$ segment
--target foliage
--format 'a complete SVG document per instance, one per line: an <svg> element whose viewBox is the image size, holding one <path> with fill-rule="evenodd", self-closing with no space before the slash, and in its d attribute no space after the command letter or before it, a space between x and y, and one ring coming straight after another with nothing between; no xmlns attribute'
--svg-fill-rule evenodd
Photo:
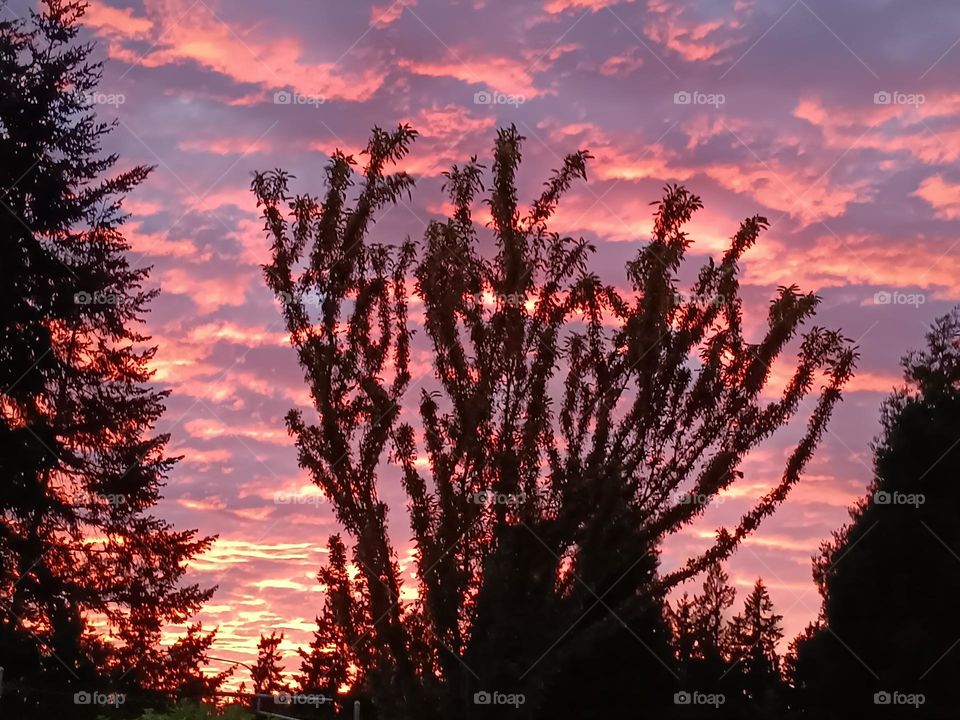
<svg viewBox="0 0 960 720"><path fill-rule="evenodd" d="M446 175L453 216L429 224L421 243L375 244L366 237L377 212L411 192L413 178L388 167L403 160L417 132L404 125L391 133L374 129L359 187L354 189L355 159L335 152L328 168L324 198L289 194L290 175L280 170L256 175L252 184L273 249L264 277L278 298L317 410L315 422L292 410L286 418L304 466L331 501L338 519L355 543L354 559L365 580L366 623L343 631L371 635L371 652L349 658L383 712L394 718L462 717L476 691L523 692L525 717L540 717L559 708L569 713L627 712L635 693L669 701L669 648L662 601L667 590L725 557L782 502L810 459L855 362L855 352L840 334L813 326L801 336L796 367L777 401L765 400L771 366L816 310L818 297L781 287L769 310L766 330L755 344L744 338L737 263L768 223L760 216L745 220L721 259L702 266L690 294L680 294L677 276L691 241L682 229L702 203L683 187L669 186L655 209L653 235L626 267L628 291L604 283L589 268L592 246L548 229L559 201L577 180L585 180L588 152L569 155L528 210L520 209L516 187L523 139L513 127L498 132L488 199L493 252L472 219L485 171L474 159ZM711 548L664 576L658 570L661 541L699 518L709 500L738 480L744 455L794 418L823 371L824 384L778 484L732 527L720 530ZM417 556L417 602L402 602L400 572L388 529L382 476L389 461L400 466ZM416 299L435 382L412 398L410 304ZM591 671L590 696L563 692ZM324 300L316 311L303 298L318 293ZM636 681L623 683L614 668Z"/></svg>
<svg viewBox="0 0 960 720"><path fill-rule="evenodd" d="M830 719L866 714L873 716L947 717L956 712L955 679L960 671L960 655L952 645L960 635L960 619L955 611L955 599L960 593L960 435L960 309L936 320L927 337L927 348L903 357L906 385L886 400L881 411L882 432L874 445L874 477L866 495L850 510L851 522L833 535L814 562L814 576L822 597L821 618L793 643L789 670L797 692L795 703ZM897 703L893 693L926 698L920 709ZM875 693L889 693L893 700L887 708L874 704Z"/></svg>
<svg viewBox="0 0 960 720"><path fill-rule="evenodd" d="M681 686L685 691L723 695L724 701L720 707L678 708L678 717L751 718L783 718L783 691L777 645L782 637L781 616L775 613L768 591L760 579L745 600L742 612L730 618L729 613L737 595L721 565L710 566L700 592L691 599L685 592L668 611Z"/></svg>
<svg viewBox="0 0 960 720"><path fill-rule="evenodd" d="M198 670L210 639L197 625L170 651L159 647L161 626L187 621L214 591L181 583L185 562L209 546L212 538L198 538L194 531L178 531L151 513L160 496L161 485L177 459L166 455L167 435L153 433L168 393L151 388L148 364L155 353L138 327L156 291L144 289L149 269L130 266L121 199L148 176L150 168L140 166L117 172L117 155L103 155L100 145L113 126L97 120L89 97L100 79L100 66L91 59L92 45L76 40L85 3L48 0L25 21L0 18L0 231L4 255L0 268L0 562L0 666L5 667L4 715L26 717L38 697L53 698L81 689L138 687L165 692L205 683ZM90 623L95 616L110 629L111 642Z"/></svg>
<svg viewBox="0 0 960 720"><path fill-rule="evenodd" d="M273 631L269 637L261 635L258 645L258 654L256 662L251 671L251 676L254 694L270 694L282 692L286 690L285 682L282 675L282 655L279 649L284 637L283 632L279 636Z"/></svg>
<svg viewBox="0 0 960 720"><path fill-rule="evenodd" d="M783 635L781 622L784 617L775 613L773 603L762 580L758 579L753 589L745 601L742 612L732 619L728 632L729 660L734 663L733 671L750 714L744 713L744 717L782 717L781 705L783 696L780 663L777 646Z"/></svg>
<svg viewBox="0 0 960 720"><path fill-rule="evenodd" d="M351 580L347 565L347 551L340 537L334 534L329 541L328 564L318 572L318 579L325 589L325 601L321 616L316 618L317 628L307 651L297 648L301 661L298 682L303 692L320 692L330 697L336 697L344 686L357 684L356 672L348 665L350 656L361 656L370 645L370 636L359 634L357 629L368 625L369 621L364 612L362 587L363 575Z"/></svg>

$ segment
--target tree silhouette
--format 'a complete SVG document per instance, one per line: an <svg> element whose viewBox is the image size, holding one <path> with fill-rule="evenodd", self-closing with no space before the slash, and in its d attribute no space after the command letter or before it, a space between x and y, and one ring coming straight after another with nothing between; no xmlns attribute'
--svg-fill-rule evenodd
<svg viewBox="0 0 960 720"><path fill-rule="evenodd" d="M681 669L689 667L697 657L698 652L697 641L697 631L694 612L694 601L690 598L689 593L685 592L672 607L668 606L667 613L672 633L676 659Z"/></svg>
<svg viewBox="0 0 960 720"><path fill-rule="evenodd" d="M282 673L282 654L279 647L283 640L284 634L277 635L274 630L269 637L261 635L258 645L258 653L256 661L250 672L253 685L253 692L257 694L268 694L279 693L285 690L286 685Z"/></svg>
<svg viewBox="0 0 960 720"><path fill-rule="evenodd" d="M742 611L731 620L728 632L728 660L733 663L733 676L745 699L743 717L772 718L782 717L782 700L783 696L779 657L776 646L783 637L782 616L775 613L773 603L762 580L758 579L753 589L746 599Z"/></svg>
<svg viewBox="0 0 960 720"><path fill-rule="evenodd" d="M954 645L960 634L960 621L955 606L960 590L960 441L960 309L936 320L927 337L927 349L908 354L902 361L907 385L886 400L881 411L882 431L874 446L874 478L865 496L850 511L851 521L824 544L814 563L814 576L823 600L820 620L796 640L790 669L800 704L821 717L948 717L956 713L955 680L960 670L960 653ZM918 709L916 696L925 696Z"/></svg>
<svg viewBox="0 0 960 720"><path fill-rule="evenodd" d="M717 563L709 567L703 579L702 590L691 599L685 594L676 602L676 607L668 610L673 637L673 646L678 665L679 683L682 692L720 693L732 700L736 689L729 671L730 661L729 634L729 610L734 605L736 593L721 565ZM681 717L698 717L705 712L702 708L680 708ZM710 707L708 714L717 715L717 708ZM729 711L730 707L725 701L723 711Z"/></svg>
<svg viewBox="0 0 960 720"><path fill-rule="evenodd" d="M741 613L730 618L729 611L736 601L736 592L729 582L729 577L718 563L708 568L700 593L691 598L685 592L668 611L673 638L673 647L680 674L680 686L684 691L724 695L724 703L720 706L678 708L678 717L751 718L782 718L783 689L779 671L780 664L776 646L782 637L781 616L774 612L773 603L760 579L746 599Z"/></svg>
<svg viewBox="0 0 960 720"><path fill-rule="evenodd" d="M362 574L352 581L347 566L347 550L338 534L329 539L328 564L318 572L318 580L325 588L325 601L321 615L316 619L317 629L307 651L299 647L297 651L301 658L300 671L297 680L302 691L321 693L331 698L337 698L345 685L362 685L362 678L357 676L357 670L369 664L364 658L371 645L371 638L360 628L369 627L369 620L366 616L362 593L359 588L363 582Z"/></svg>
<svg viewBox="0 0 960 720"><path fill-rule="evenodd" d="M695 648L697 660L710 668L712 674L719 677L725 667L727 659L730 654L729 644L730 640L728 610L734 605L736 593L733 587L729 585L729 577L718 563L708 568L703 585L702 594L696 596L693 605Z"/></svg>
<svg viewBox="0 0 960 720"><path fill-rule="evenodd" d="M677 276L690 241L682 228L702 203L683 187L669 186L654 215L653 237L627 266L628 291L605 284L587 268L594 248L548 229L557 204L576 180L586 179L587 152L569 155L528 210L519 208L516 186L523 139L514 127L498 132L488 198L494 247L489 253L472 218L485 169L474 160L446 174L453 217L428 224L423 241L384 246L366 238L376 213L411 191L413 178L389 167L403 159L417 133L404 125L391 133L374 129L358 190L353 187L355 159L336 152L328 167L324 198L290 195L288 173L257 173L252 184L273 249L264 277L278 299L316 405L316 422L293 410L286 417L303 465L331 500L338 519L355 543L355 559L365 579L373 648L362 675L383 712L393 718L437 718L505 710L472 703L477 692L523 693L525 701L514 717L541 717L558 701L570 713L589 701L592 715L614 712L631 692L651 703L671 703L668 634L662 608L666 591L725 557L777 507L801 476L854 365L855 352L840 334L813 327L803 334L793 375L776 402L763 400L771 365L816 310L817 297L782 287L769 308L767 329L755 344L743 336L736 264L768 223L759 216L744 221L721 260L704 265L689 295L680 295ZM776 486L705 551L665 576L658 572L660 542L702 515L705 503L740 477L739 464L750 449L789 422L823 372L823 389ZM379 483L389 460L400 467L416 549L417 600L406 604ZM422 302L422 326L433 362L434 382L412 398L410 302ZM597 676L589 694L567 692L585 667ZM631 684L621 682L611 657L638 664ZM324 302L314 310L302 298L320 292Z"/></svg>
<svg viewBox="0 0 960 720"><path fill-rule="evenodd" d="M161 627L186 621L214 591L180 583L187 560L210 545L211 539L178 530L150 514L175 459L166 455L167 435L152 434L168 393L150 388L148 363L155 353L137 327L156 292L143 289L148 269L130 267L123 232L122 197L148 177L149 167L114 172L117 156L101 154L101 142L112 126L96 121L89 97L100 79L100 65L91 60L92 45L76 41L85 3L48 0L26 21L0 19L0 232L4 248L0 271L0 570L0 666L4 667L3 714L25 718L37 704L28 695L42 693L47 718L58 697L117 683L168 691L168 680L194 679L207 642L196 627L170 652L158 648ZM108 625L111 642L89 622L93 614Z"/></svg>

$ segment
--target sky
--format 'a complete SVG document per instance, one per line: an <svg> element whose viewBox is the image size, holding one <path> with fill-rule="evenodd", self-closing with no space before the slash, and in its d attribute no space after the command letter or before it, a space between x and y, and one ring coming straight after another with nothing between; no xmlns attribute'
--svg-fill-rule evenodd
<svg viewBox="0 0 960 720"><path fill-rule="evenodd" d="M560 206L553 228L596 243L595 267L606 280L623 282L623 265L651 233L651 206L668 182L681 182L703 198L704 206L690 226L692 268L722 252L741 219L760 212L771 225L741 264L748 328L755 339L777 286L795 284L824 298L816 323L841 330L860 347L860 366L805 477L778 512L741 547L728 566L740 603L757 576L763 576L791 639L816 615L820 601L811 578L810 557L847 518L846 510L872 479L870 440L877 434L879 403L900 382L899 357L922 342L927 325L960 301L960 171L955 160L960 144L960 4L947 0L912 3L877 0L403 0L370 3L365 0L92 0L85 20L106 65L96 102L101 117L119 122L106 147L120 154L119 165L155 164L154 174L125 203L133 264L152 266L151 284L163 288L145 325L158 347L155 381L173 391L158 431L171 433L171 452L184 456L170 477L159 513L179 526L219 536L211 551L191 564L190 578L220 588L199 618L220 628L214 656L250 662L260 633L284 632L289 671L295 669L294 646L307 640L323 600L316 577L329 533L338 531L329 506L301 468L281 420L291 406L310 407L307 388L260 270L269 248L249 186L252 171L281 167L296 175L295 191L321 193L323 168L334 148L358 154L373 127L408 122L422 134L403 166L418 178L413 197L380 214L375 232L384 241L421 237L428 220L443 217L442 171L475 155L488 158L497 128L514 123L526 138L520 186L529 199L565 154L583 148L594 154L587 177ZM732 522L777 480L797 429L789 430L749 456L743 480L695 527L670 541L662 558L671 569L707 542L717 526ZM393 484L385 492L402 563L411 570L401 491ZM23 14L27 0L12 0L2 12Z"/></svg>

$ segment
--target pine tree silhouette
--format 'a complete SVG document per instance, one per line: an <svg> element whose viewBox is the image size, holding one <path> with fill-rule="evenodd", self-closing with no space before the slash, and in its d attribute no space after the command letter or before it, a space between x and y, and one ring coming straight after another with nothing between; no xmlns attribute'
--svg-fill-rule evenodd
<svg viewBox="0 0 960 720"><path fill-rule="evenodd" d="M213 539L175 529L151 513L175 459L166 454L167 435L153 434L168 394L151 388L148 364L155 351L137 327L157 291L144 290L148 270L130 266L121 199L149 175L147 166L116 171L117 156L102 154L100 145L113 126L97 121L89 96L100 80L100 65L91 60L92 45L77 40L85 3L48 0L27 21L0 19L0 231L4 254L0 266L0 578L0 661L7 690L2 697L3 716L27 717L34 710L47 718L63 696L76 717L86 709L72 706L72 692L132 686L167 692L200 679L198 668L210 639L197 626L169 651L158 646L162 626L187 621L214 591L181 583L187 560L208 547ZM90 624L91 615L101 616L113 637L109 641Z"/></svg>
<svg viewBox="0 0 960 720"><path fill-rule="evenodd" d="M685 593L668 613L673 634L673 645L679 668L681 689L685 692L718 693L730 693L732 687L728 681L729 657L729 633L730 609L735 601L736 593L721 565L717 563L708 568L702 584L702 590L691 599Z"/></svg>
<svg viewBox="0 0 960 720"><path fill-rule="evenodd" d="M685 591L672 608L668 606L667 613L673 637L673 646L675 650L676 659L682 669L687 667L697 658L697 643L694 610L694 602Z"/></svg>
<svg viewBox="0 0 960 720"><path fill-rule="evenodd" d="M729 583L729 577L720 565L716 564L711 567L706 574L701 593L695 597L693 609L697 657L702 663L711 668L718 677L721 673L730 654L728 623L728 610L734 605L736 594L734 589Z"/></svg>
<svg viewBox="0 0 960 720"><path fill-rule="evenodd" d="M258 653L256 661L250 672L254 694L274 694L286 691L286 684L282 674L283 668L280 647L284 637L283 632L278 636L274 630L269 637L261 635L258 645Z"/></svg>
<svg viewBox="0 0 960 720"><path fill-rule="evenodd" d="M728 632L728 659L733 665L733 678L745 699L743 718L771 718L782 717L783 692L777 643L783 638L782 616L774 612L774 605L762 580L758 579L753 589L744 602L743 610L731 620Z"/></svg>
<svg viewBox="0 0 960 720"><path fill-rule="evenodd" d="M364 658L371 645L369 634L370 621L366 615L361 589L363 580L361 575L353 582L348 571L346 548L338 534L329 539L328 564L318 572L318 579L325 590L325 599L322 613L317 619L317 628L307 651L299 647L297 651L301 659L300 670L297 680L302 691L323 694L331 699L338 698L338 708L348 705L352 693L340 699L343 686L358 687L364 680L357 672L369 664Z"/></svg>

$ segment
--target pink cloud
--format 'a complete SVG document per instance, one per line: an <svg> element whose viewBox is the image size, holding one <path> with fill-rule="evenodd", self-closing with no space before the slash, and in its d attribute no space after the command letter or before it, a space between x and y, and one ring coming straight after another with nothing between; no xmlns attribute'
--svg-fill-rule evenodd
<svg viewBox="0 0 960 720"><path fill-rule="evenodd" d="M246 289L249 285L249 281L245 281L240 277L202 278L179 267L166 270L160 276L160 283L166 293L185 296L192 301L201 315L209 314L225 306L239 306L244 303Z"/></svg>
<svg viewBox="0 0 960 720"><path fill-rule="evenodd" d="M740 28L742 23L734 16L700 21L689 17L688 6L665 0L648 0L649 19L644 28L644 32L648 38L677 53L685 60L692 62L714 60L722 52L739 42L739 38L731 32Z"/></svg>
<svg viewBox="0 0 960 720"><path fill-rule="evenodd" d="M568 152L575 148L587 149L595 157L590 166L591 174L603 180L637 180L650 177L661 179L689 175L690 171L671 165L675 157L661 145L646 142L646 138L634 138L629 142L621 140L597 125L588 122L559 125L548 120L539 125L546 130L550 145Z"/></svg>
<svg viewBox="0 0 960 720"><path fill-rule="evenodd" d="M252 347L274 346L289 347L289 333L276 331L258 326L249 326L223 321L217 321L196 326L189 329L186 334L186 338L191 342L204 346L219 342L225 342Z"/></svg>
<svg viewBox="0 0 960 720"><path fill-rule="evenodd" d="M413 7L417 5L417 0L397 0L381 5L375 5L371 8L370 19L371 24L381 24L385 26L392 24L402 16L403 10L407 7Z"/></svg>
<svg viewBox="0 0 960 720"><path fill-rule="evenodd" d="M210 251L201 252L190 239L171 239L170 235L176 227L165 233L155 232L142 232L142 222L130 221L125 228L125 234L133 252L141 256L156 257L165 257L197 260L205 262L210 259L211 255ZM135 213L135 208L127 205L126 209L137 216L145 215L148 213Z"/></svg>
<svg viewBox="0 0 960 720"><path fill-rule="evenodd" d="M112 57L147 67L158 67L191 61L232 78L235 82L256 84L269 88L290 87L304 96L355 101L365 101L382 85L383 75L376 68L368 67L361 71L354 71L335 62L309 62L305 60L302 40L294 37L266 37L254 33L252 29L228 25L211 9L202 3L191 3L187 0L145 0L147 18L117 11L97 0L90 5L94 16L101 19L100 29L112 41L109 49ZM153 38L154 44L144 56L134 48L123 45L120 41L142 39L145 34Z"/></svg>
<svg viewBox="0 0 960 720"><path fill-rule="evenodd" d="M209 358L211 351L209 346L201 346L184 338L178 334L176 328L172 328L169 335L162 331L152 331L152 341L159 349L150 364L157 382L169 384L182 382L192 377L215 374L217 366L203 361Z"/></svg>
<svg viewBox="0 0 960 720"><path fill-rule="evenodd" d="M146 37L154 25L149 19L135 16L132 8L118 8L98 2L91 2L85 13L84 22L104 34L124 36L132 38Z"/></svg>
<svg viewBox="0 0 960 720"><path fill-rule="evenodd" d="M478 115L476 110L469 110L459 105L449 104L424 108L410 117L402 118L400 122L407 122L421 134L410 153L396 167L417 176L438 176L449 170L454 163L458 164L475 152L478 145L488 142L490 134L496 124L496 118L492 115ZM330 156L336 149L360 160L363 148L360 144L346 145L339 138L313 142L312 148ZM255 222L256 233L262 238L262 222ZM265 249L265 241L260 241Z"/></svg>
<svg viewBox="0 0 960 720"><path fill-rule="evenodd" d="M642 57L639 57L635 49L632 49L623 54L610 57L601 64L599 68L599 74L606 76L624 76L632 74L643 66L644 62Z"/></svg>
<svg viewBox="0 0 960 720"><path fill-rule="evenodd" d="M935 175L924 179L918 188L911 194L924 200L934 208L936 217L948 220L960 220L960 184L946 182L941 175Z"/></svg>
<svg viewBox="0 0 960 720"><path fill-rule="evenodd" d="M811 248L788 247L781 241L770 237L747 253L744 262L746 283L763 285L775 285L795 282L806 288L843 287L851 285L866 285L890 289L914 286L934 291L938 297L960 299L960 281L953 260L944 254L944 248L934 240L919 236L897 242L880 243L870 236L840 236L826 235L818 238ZM861 304L873 304L873 293L857 298Z"/></svg>
<svg viewBox="0 0 960 720"><path fill-rule="evenodd" d="M208 153L220 155L246 155L269 152L273 149L273 143L266 138L240 137L221 137L205 139L195 138L182 141L177 145L181 150L193 153Z"/></svg>
<svg viewBox="0 0 960 720"><path fill-rule="evenodd" d="M267 443L286 446L293 444L283 424L278 422L276 425L258 424L251 423L245 424L228 425L219 420L195 419L185 423L184 427L190 435L196 438L206 440L227 437L237 437Z"/></svg>
<svg viewBox="0 0 960 720"><path fill-rule="evenodd" d="M232 460L232 455L228 450L221 448L207 450L203 449L183 446L179 446L174 450L174 454L183 455L181 463L206 467L227 463Z"/></svg>
<svg viewBox="0 0 960 720"><path fill-rule="evenodd" d="M551 14L558 14L570 10L587 10L595 12L605 8L634 2L636 0L549 0L545 6L545 10Z"/></svg>
<svg viewBox="0 0 960 720"><path fill-rule="evenodd" d="M960 145L960 127L938 127L935 132L927 120L953 115L960 111L960 95L950 95L916 106L905 104L876 104L865 98L863 104L855 107L828 107L818 98L803 99L794 111L794 116L819 128L828 147L841 150L846 153L854 149L870 149L889 155L896 153L908 154L925 164L953 163L959 158L957 149Z"/></svg>
<svg viewBox="0 0 960 720"><path fill-rule="evenodd" d="M481 85L491 90L513 95L520 95L527 99L536 97L543 93L536 88L528 65L505 56L485 55L474 54L463 48L455 49L447 62L400 59L397 63L415 74L431 77L446 77L453 78L472 85ZM464 104L471 100L465 97Z"/></svg>
<svg viewBox="0 0 960 720"><path fill-rule="evenodd" d="M701 169L706 175L733 192L748 195L766 207L784 212L797 219L804 225L843 215L851 203L867 201L872 195L872 185L868 179L857 180L844 183L832 183L814 163L792 164L775 158L759 159L751 155L749 160L729 163L714 163Z"/></svg>

